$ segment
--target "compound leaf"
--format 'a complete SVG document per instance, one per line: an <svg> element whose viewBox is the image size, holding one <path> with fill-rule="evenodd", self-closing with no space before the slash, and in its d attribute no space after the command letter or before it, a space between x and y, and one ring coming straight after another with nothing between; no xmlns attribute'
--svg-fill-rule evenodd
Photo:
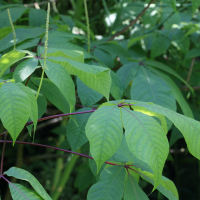
<svg viewBox="0 0 200 200"><path fill-rule="evenodd" d="M86 131L86 135L90 143L90 150L91 154L95 161L97 165L97 171L98 173L100 169L104 162L110 158L116 151L120 145L123 138L123 132L121 118L120 110L119 110L118 106L102 106L92 114L89 119L85 129Z"/></svg>
<svg viewBox="0 0 200 200"><path fill-rule="evenodd" d="M25 53L19 52L17 50L13 50L3 55L0 60L0 78L6 70L12 65L16 62L20 60L24 57Z"/></svg>
<svg viewBox="0 0 200 200"><path fill-rule="evenodd" d="M70 106L70 113L74 109L76 100L75 95L75 87L72 79L68 72L64 67L57 63L53 63L47 60L46 65L45 72L49 79L58 87Z"/></svg>
<svg viewBox="0 0 200 200"><path fill-rule="evenodd" d="M30 114L30 118L34 123L34 133L35 131L37 126L38 112L38 108L37 101L34 94L33 93L28 87L25 87L22 83L18 83L16 84L19 88L19 89L23 91L28 96L31 106Z"/></svg>
<svg viewBox="0 0 200 200"><path fill-rule="evenodd" d="M24 180L29 182L31 185L35 190L43 199L48 200L52 200L51 198L44 189L37 179L31 174L27 171L19 168L13 167L8 170L9 171L3 172L9 176L12 176L18 179Z"/></svg>
<svg viewBox="0 0 200 200"><path fill-rule="evenodd" d="M139 112L130 110L123 108L122 111L122 116L123 124L125 129L125 133L127 144L131 152L139 159L147 163L152 169L155 175L155 180L154 189L156 189L159 184L161 180L163 168L169 152L169 146L167 138L165 132L156 120L149 116Z"/></svg>
<svg viewBox="0 0 200 200"><path fill-rule="evenodd" d="M125 172L125 168L122 166L113 166L103 170L100 176L100 181L99 181L90 188L88 193L87 198L89 200L111 200L109 199L121 200L123 195L124 187Z"/></svg>
<svg viewBox="0 0 200 200"><path fill-rule="evenodd" d="M24 127L29 118L31 109L31 105L28 96L20 89L14 83L8 82L1 86L0 93L0 115L2 122L4 126L8 131L13 139L13 144L16 140L16 139Z"/></svg>
<svg viewBox="0 0 200 200"><path fill-rule="evenodd" d="M14 199L12 200L28 200L26 199L31 200L43 200L43 198L42 198L34 191L28 189L22 185L21 184L13 183L11 184L9 184L9 186L12 198Z"/></svg>
<svg viewBox="0 0 200 200"><path fill-rule="evenodd" d="M30 58L20 63L16 68L14 72L13 77L14 78L16 82L22 82L27 78L34 72L37 67L38 63L38 59L34 58Z"/></svg>

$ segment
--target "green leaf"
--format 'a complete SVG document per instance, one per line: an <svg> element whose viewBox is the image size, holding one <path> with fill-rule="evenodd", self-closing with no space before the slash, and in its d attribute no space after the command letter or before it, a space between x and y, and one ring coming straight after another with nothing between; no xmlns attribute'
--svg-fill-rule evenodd
<svg viewBox="0 0 200 200"><path fill-rule="evenodd" d="M117 72L117 74L121 81L124 87L124 89L126 89L135 76L137 72L137 67L138 69L139 63L137 62L130 62L130 63L123 65Z"/></svg>
<svg viewBox="0 0 200 200"><path fill-rule="evenodd" d="M10 14L11 14L11 18L13 23L18 20L25 11L26 10L28 9L24 7L17 7L15 8L9 8ZM10 26L10 23L8 15L7 9L6 9L0 13L0 28L8 26Z"/></svg>
<svg viewBox="0 0 200 200"><path fill-rule="evenodd" d="M94 50L94 57L96 58L103 63L106 67L111 68L115 67L114 66L114 58L112 58L112 56L109 52L96 48Z"/></svg>
<svg viewBox="0 0 200 200"><path fill-rule="evenodd" d="M78 95L82 104L82 105L87 106L91 106L98 102L99 101L103 98L103 95L102 95L96 91L87 86L77 77L77 89Z"/></svg>
<svg viewBox="0 0 200 200"><path fill-rule="evenodd" d="M196 47L198 48L194 48L187 52L185 59L189 59L194 58L200 56L200 47Z"/></svg>
<svg viewBox="0 0 200 200"><path fill-rule="evenodd" d="M12 176L18 179L24 180L29 182L31 185L35 190L43 199L48 200L52 200L51 198L44 189L37 179L31 174L27 171L19 168L13 167L8 170L9 171L3 172L9 176Z"/></svg>
<svg viewBox="0 0 200 200"><path fill-rule="evenodd" d="M108 52L111 54L114 54L115 56L126 57L124 58L130 57L130 54L122 47L117 43L115 42L108 42L106 43L105 43L98 45L98 48Z"/></svg>
<svg viewBox="0 0 200 200"><path fill-rule="evenodd" d="M100 66L96 66L84 64L67 58L61 57L56 57L58 58L53 58L49 61L55 62L63 66L70 74L78 76L81 81L87 86L93 89L106 97L107 101L109 99L109 95L111 83L110 70L107 68L102 67Z"/></svg>
<svg viewBox="0 0 200 200"><path fill-rule="evenodd" d="M131 175L126 173L125 185L124 196L124 200L137 200L135 199L141 200L139 199L144 200L149 200L149 199L142 189L140 187L137 182L134 178L132 175L131 177ZM129 170L129 173L130 173L131 170Z"/></svg>
<svg viewBox="0 0 200 200"><path fill-rule="evenodd" d="M0 60L0 78L3 75L6 70L16 62L20 60L24 57L25 53L19 52L17 50L13 50L3 55Z"/></svg>
<svg viewBox="0 0 200 200"><path fill-rule="evenodd" d="M58 43L56 42L57 40L57 37L55 37L56 39L55 39L52 41L51 41L50 45L48 42L48 46L52 48L57 48L66 49L72 51L70 50L75 50L81 52L83 52L85 60L87 58L93 58L93 56L88 53L84 48L75 44L68 42L62 42ZM66 34L66 32L63 33Z"/></svg>
<svg viewBox="0 0 200 200"><path fill-rule="evenodd" d="M34 191L28 189L22 185L21 184L11 183L13 184L9 184L9 186L12 198L14 199L12 200L25 200L29 199L27 200L43 200L43 198L42 198ZM25 196L27 198L25 199L24 196ZM12 186L14 185L15 187Z"/></svg>
<svg viewBox="0 0 200 200"><path fill-rule="evenodd" d="M67 58L74 60L78 62L84 63L84 56L83 52L75 50L62 49L54 48L48 48L47 56L49 59L62 57ZM39 56L41 54L42 54L41 58L44 58L44 54L45 50L44 47L40 46L37 51L38 51Z"/></svg>
<svg viewBox="0 0 200 200"><path fill-rule="evenodd" d="M49 80L50 79L44 78L43 81L41 88L42 93L46 96L46 98L60 110L64 113L69 113L70 111L69 105L67 101L56 85ZM38 86L39 86L40 80L40 78L31 78L32 81Z"/></svg>
<svg viewBox="0 0 200 200"><path fill-rule="evenodd" d="M164 116L161 114L155 113L157 112L150 111L145 108L141 107L140 108L138 107L134 107L134 111L142 112L143 113L147 115L157 117L160 121L161 125L163 129L166 134L168 133L168 128L165 116Z"/></svg>
<svg viewBox="0 0 200 200"><path fill-rule="evenodd" d="M88 140L85 133L85 127L91 114L92 113L86 113L82 114L76 115L76 120L77 124L75 124L75 122L71 120L68 122L67 126L67 130L66 135L72 149L72 151L76 151L78 149L84 144L88 141ZM83 108L76 111L79 112L88 111L92 109L90 108ZM78 127L77 125L78 123Z"/></svg>
<svg viewBox="0 0 200 200"><path fill-rule="evenodd" d="M140 40L145 38L149 36L149 34L145 34L147 35L143 35L132 38L130 40L128 43L127 47L128 49L136 43L136 42L140 41Z"/></svg>
<svg viewBox="0 0 200 200"><path fill-rule="evenodd" d="M150 68L150 70L151 70L163 79L167 84L170 88L173 94L173 95L179 104L184 114L185 115L189 117L194 118L192 111L182 94L179 88L178 87L170 77L165 75L161 72L158 72L160 71L153 69L155 68Z"/></svg>
<svg viewBox="0 0 200 200"><path fill-rule="evenodd" d="M14 78L16 82L22 82L27 78L34 72L37 67L38 63L38 59L34 58L30 58L20 63L16 68L14 72L13 77Z"/></svg>
<svg viewBox="0 0 200 200"><path fill-rule="evenodd" d="M28 87L25 87L22 83L18 83L16 84L19 88L19 89L23 91L28 96L31 106L30 114L30 118L34 123L34 133L35 131L37 126L38 114L38 110L37 101L34 94L33 93Z"/></svg>
<svg viewBox="0 0 200 200"><path fill-rule="evenodd" d="M38 119L41 118L46 111L47 107L47 101L43 94L39 93L39 95L37 99L38 109ZM35 97L37 92L35 91L34 95L35 93Z"/></svg>
<svg viewBox="0 0 200 200"><path fill-rule="evenodd" d="M175 24L179 25L181 21L181 18L179 13L178 12L173 14L170 18L169 15L170 17L171 13L167 12L162 14L162 18L163 20L167 18L168 18L167 21L165 21L164 25L165 29L171 29L173 24Z"/></svg>
<svg viewBox="0 0 200 200"><path fill-rule="evenodd" d="M156 68L160 69L169 73L181 80L183 83L187 85L190 90L194 93L192 88L181 76L180 77L178 73L168 66L160 62L152 60L146 60L145 63L146 64L150 66L152 66Z"/></svg>
<svg viewBox="0 0 200 200"><path fill-rule="evenodd" d="M162 179L160 184L157 189L158 190L166 197L170 200L178 200L179 198L179 197L176 187L172 181L163 176L162 175ZM153 174L146 172L142 172L141 175L142 173L142 178L154 185L154 180L155 178Z"/></svg>
<svg viewBox="0 0 200 200"><path fill-rule="evenodd" d="M123 139L120 146L114 154L109 160L109 162L113 162L114 161L115 163L119 163L123 165L128 164L126 163L136 166L138 168L142 169L143 171L147 171L153 173L152 169L146 163L139 159L132 153L131 152L128 147L127 144L125 136L125 134L123 134Z"/></svg>
<svg viewBox="0 0 200 200"><path fill-rule="evenodd" d="M198 31L199 29L200 31L200 27L190 27L192 28L187 31L182 39L183 39L187 36L192 34Z"/></svg>
<svg viewBox="0 0 200 200"><path fill-rule="evenodd" d="M200 123L197 121L193 119L177 113L173 111L158 105L154 105L142 102L135 102L137 103L133 106L138 106L143 107L151 111L156 112L165 116L174 123L174 124L182 133L184 137L187 144L189 150L191 154L199 159L200 159L200 147L199 143L200 139Z"/></svg>
<svg viewBox="0 0 200 200"><path fill-rule="evenodd" d="M159 0L162 2L169 5L169 6L173 8L174 11L176 11L176 0Z"/></svg>
<svg viewBox="0 0 200 200"><path fill-rule="evenodd" d="M125 109L122 109L122 118L125 130L125 133L127 144L130 150L136 157L149 165L152 169L155 175L155 180L154 189L156 189L159 184L161 180L163 168L169 152L169 146L167 138L165 132L156 120L149 116L139 112Z"/></svg>
<svg viewBox="0 0 200 200"><path fill-rule="evenodd" d="M47 101L43 94L39 93L39 95L37 99L38 111L38 119L40 119L46 111L47 107ZM29 132L31 137L31 132L33 124L32 124L28 126L27 127L27 128ZM37 93L38 92L32 89L31 91L32 91L35 96L36 96ZM29 85L29 86L33 84L30 84L30 81L28 85Z"/></svg>
<svg viewBox="0 0 200 200"><path fill-rule="evenodd" d="M97 165L97 171L99 172L100 169L104 162L110 158L116 151L120 145L123 138L123 132L121 118L120 110L119 110L118 106L102 106L91 115L88 121L85 129L86 133L86 135L90 143L90 150L91 154L95 161Z"/></svg>
<svg viewBox="0 0 200 200"><path fill-rule="evenodd" d="M174 127L170 136L169 144L171 148L172 145L173 146L174 143L176 143L176 141L182 138L183 138L183 136L181 132L175 127Z"/></svg>
<svg viewBox="0 0 200 200"><path fill-rule="evenodd" d="M24 127L24 126L28 120L30 115L31 105L28 96L13 83L9 82L7 83L2 85L1 89L0 90L0 115L3 125L8 131L13 139L13 145L16 140L16 139Z"/></svg>
<svg viewBox="0 0 200 200"><path fill-rule="evenodd" d="M8 82L16 83L15 82L15 80L14 79L10 79L4 80L0 79L0 89L2 85Z"/></svg>
<svg viewBox="0 0 200 200"><path fill-rule="evenodd" d="M16 45L16 50L17 48L19 52L21 49L21 51L24 50L34 47L36 48L39 42L40 38L35 38L33 39L29 39L22 42Z"/></svg>
<svg viewBox="0 0 200 200"><path fill-rule="evenodd" d="M100 176L100 181L99 181L90 188L87 196L87 200L108 200L112 199L117 200L121 200L123 195L124 187L125 172L125 168L122 166L113 166L103 170Z"/></svg>
<svg viewBox="0 0 200 200"><path fill-rule="evenodd" d="M151 49L151 57L152 59L160 55L161 55L166 52L166 51L169 47L171 43L170 39L167 38L167 37L160 34L158 36L154 38Z"/></svg>
<svg viewBox="0 0 200 200"><path fill-rule="evenodd" d="M192 8L194 14L195 12L199 7L200 5L200 0L191 0L192 2Z"/></svg>
<svg viewBox="0 0 200 200"><path fill-rule="evenodd" d="M29 26L34 26L38 27L46 24L46 18L47 14L45 10L41 9L38 9L30 8L29 15L28 20L29 18Z"/></svg>
<svg viewBox="0 0 200 200"><path fill-rule="evenodd" d="M112 82L110 90L111 95L117 100L122 99L124 90L124 88L122 84L120 79L116 73L111 70L111 74Z"/></svg>
<svg viewBox="0 0 200 200"><path fill-rule="evenodd" d="M48 60L46 60L46 65L45 72L47 76L59 89L69 104L70 106L70 111L71 113L74 109L76 101L75 92L75 88L74 83L71 77L68 72L62 65L55 63L53 63ZM42 65L45 63L40 60L40 61Z"/></svg>
<svg viewBox="0 0 200 200"><path fill-rule="evenodd" d="M69 25L70 29L72 30L75 24L71 18L72 17L68 16L60 14L60 16L62 20L65 24Z"/></svg>
<svg viewBox="0 0 200 200"><path fill-rule="evenodd" d="M137 74L134 79L132 83L131 90L131 99L148 102L152 102L154 103L173 110L175 111L176 109L176 105L175 98L172 96L171 91L167 84L161 79L144 66L140 65Z"/></svg>
<svg viewBox="0 0 200 200"><path fill-rule="evenodd" d="M17 44L24 41L28 39L35 38L36 38L41 35L45 32L45 29L41 27L37 27L33 28L18 28L15 30L16 34L16 44ZM14 33L11 33L9 34L1 40L0 41L0 52L7 49L8 48L13 46L14 45L13 34Z"/></svg>
<svg viewBox="0 0 200 200"><path fill-rule="evenodd" d="M76 25L76 27L80 27L82 29L86 32L87 32L87 26L83 23L75 19L73 19ZM92 30L90 28L90 36L93 41L95 40L95 36Z"/></svg>

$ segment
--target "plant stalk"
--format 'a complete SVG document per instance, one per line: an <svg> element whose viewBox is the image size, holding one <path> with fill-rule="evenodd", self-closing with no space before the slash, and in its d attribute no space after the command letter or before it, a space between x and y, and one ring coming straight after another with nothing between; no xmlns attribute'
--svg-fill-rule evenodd
<svg viewBox="0 0 200 200"><path fill-rule="evenodd" d="M47 16L46 23L46 27L45 42L45 47L44 62L42 74L40 81L40 83L36 97L37 100L39 93L41 89L42 84L45 70L46 64L47 53L48 45L48 40L49 24L50 8L50 3L48 3Z"/></svg>
<svg viewBox="0 0 200 200"><path fill-rule="evenodd" d="M66 184L74 167L75 164L79 156L77 155L73 155L71 159L67 164L66 168L65 168L58 186L57 185L56 189L52 195L52 199L54 200L58 200L58 199L62 192L64 187ZM78 150L76 151L80 153L80 150Z"/></svg>
<svg viewBox="0 0 200 200"><path fill-rule="evenodd" d="M58 159L57 157L55 171L53 181L52 187L50 195L52 196L52 195L56 188L60 179L62 179L61 174L63 166L63 159L64 158L60 157ZM65 135L59 135L59 141L57 145L59 147L62 142L64 142L65 138ZM61 124L62 126L66 126L69 118L67 115L66 117L64 117ZM63 151L59 151L58 150L57 155L63 155L64 153Z"/></svg>

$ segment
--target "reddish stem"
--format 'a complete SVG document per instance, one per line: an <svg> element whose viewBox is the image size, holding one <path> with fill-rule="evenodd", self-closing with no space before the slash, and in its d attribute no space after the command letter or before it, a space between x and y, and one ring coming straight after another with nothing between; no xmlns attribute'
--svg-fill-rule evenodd
<svg viewBox="0 0 200 200"><path fill-rule="evenodd" d="M74 104L79 107L86 108L86 107L78 104Z"/></svg>
<svg viewBox="0 0 200 200"><path fill-rule="evenodd" d="M56 147L54 147L46 145L35 143L25 142L17 141L14 143L22 144L26 144L30 145L43 147L57 150L65 152L70 153L84 157L88 158L93 159L93 157L86 155L82 154L67 150L58 148ZM117 164L109 162L105 162L106 164L115 165L120 165L118 164ZM13 141L8 141L7 139L6 143L13 143ZM0 140L0 143L5 142L2 140Z"/></svg>
<svg viewBox="0 0 200 200"><path fill-rule="evenodd" d="M151 0L151 1L148 5L148 6L144 8L140 14L135 18L137 19L132 20L131 23L120 31L119 31L106 41L111 41L117 36L118 36L127 30L129 27L134 25L137 21L145 12L149 7L155 0Z"/></svg>
<svg viewBox="0 0 200 200"><path fill-rule="evenodd" d="M28 77L26 84L25 85L26 87L30 79L31 75Z"/></svg>
<svg viewBox="0 0 200 200"><path fill-rule="evenodd" d="M90 110L92 111L86 111L80 112L70 113L55 115L46 117L38 119L38 122L50 119L59 117L63 116L67 116L72 115L81 114L95 112L95 110ZM31 124L33 124L32 120L31 122L26 123L25 127L26 126L27 126Z"/></svg>
<svg viewBox="0 0 200 200"><path fill-rule="evenodd" d="M2 153L1 160L1 165L0 174L4 173L3 172L3 165L4 157L6 142L7 135L8 134L4 133L4 141Z"/></svg>
<svg viewBox="0 0 200 200"><path fill-rule="evenodd" d="M17 188L17 187L13 185L15 184L13 184L3 176L1 176L4 180L13 186L24 198L28 200L28 198L18 189Z"/></svg>

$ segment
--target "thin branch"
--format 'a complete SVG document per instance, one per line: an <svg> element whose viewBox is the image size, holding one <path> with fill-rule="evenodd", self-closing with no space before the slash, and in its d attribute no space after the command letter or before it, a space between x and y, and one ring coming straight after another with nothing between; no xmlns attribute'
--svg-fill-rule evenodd
<svg viewBox="0 0 200 200"><path fill-rule="evenodd" d="M190 68L186 82L188 83L190 79L192 71L194 66L195 60L195 58L193 58L191 64Z"/></svg>
<svg viewBox="0 0 200 200"><path fill-rule="evenodd" d="M86 107L78 104L74 104L79 107L86 108Z"/></svg>
<svg viewBox="0 0 200 200"><path fill-rule="evenodd" d="M145 33L146 34L148 34L154 31L159 27L164 24L167 20L173 16L173 14L177 13L174 11L169 14L171 15L169 15L163 20L153 28ZM186 8L182 6L184 5L184 3L188 0L185 0L180 6L180 7L176 10L180 12L181 11Z"/></svg>
<svg viewBox="0 0 200 200"><path fill-rule="evenodd" d="M4 133L4 141L2 153L1 160L1 165L0 174L4 173L3 172L3 165L4 157L6 142L7 135L8 134Z"/></svg>
<svg viewBox="0 0 200 200"><path fill-rule="evenodd" d="M45 48L44 61L42 69L43 70L42 73L41 77L40 82L36 96L36 100L38 97L39 93L41 89L42 84L44 76L44 74L46 66L47 51L48 49L48 39L49 29L49 25L50 9L50 3L48 3L47 12L46 22L46 26L45 41Z"/></svg>
<svg viewBox="0 0 200 200"><path fill-rule="evenodd" d="M14 187L24 198L28 200L28 198L15 186L13 185L15 184L13 184L3 176L1 176L4 180Z"/></svg>
<svg viewBox="0 0 200 200"><path fill-rule="evenodd" d="M90 110L92 111L86 111L80 112L70 113L55 115L46 117L42 118L41 118L37 120L38 122L50 119L59 117L72 115L81 114L95 112L95 110ZM31 124L33 124L32 120L31 122L26 123L25 127L26 126L27 126Z"/></svg>
<svg viewBox="0 0 200 200"><path fill-rule="evenodd" d="M189 90L188 86L183 86L178 89L182 90ZM192 90L199 90L200 89L200 85L196 86L191 87L194 89Z"/></svg>
<svg viewBox="0 0 200 200"><path fill-rule="evenodd" d="M153 28L145 33L146 34L152 33L154 31L159 27L164 24L167 20L173 16L174 13L175 15L175 11L172 12L172 13L163 20Z"/></svg>
<svg viewBox="0 0 200 200"><path fill-rule="evenodd" d="M21 144L25 144L29 145L38 146L46 148L48 148L56 150L65 152L77 155L91 159L93 159L93 157L86 155L71 151L59 148L46 145L35 143L26 142L16 141L15 143ZM120 165L118 164L117 164L109 162L105 162L106 164L115 165ZM11 141L7 140L6 143L13 143L13 141ZM4 141L5 140L0 140L0 143L3 143Z"/></svg>
<svg viewBox="0 0 200 200"><path fill-rule="evenodd" d="M26 84L25 85L26 87L30 79L31 75L28 77Z"/></svg>
<svg viewBox="0 0 200 200"><path fill-rule="evenodd" d="M68 116L72 115L81 114L95 112L95 110L90 110L92 111L85 111L81 112L69 113L64 114L54 115L42 118L41 118L37 120L38 122L43 121L50 119L56 118L64 116ZM27 126L31 124L33 124L33 121L29 122L28 122L24 125ZM1 137L5 134L3 133L7 133L7 131L6 131L2 133L1 132L0 137Z"/></svg>
<svg viewBox="0 0 200 200"><path fill-rule="evenodd" d="M0 134L0 137L3 137L5 133L6 135L7 133L7 131L4 131L4 132Z"/></svg>
<svg viewBox="0 0 200 200"><path fill-rule="evenodd" d="M131 23L120 31L119 31L106 41L112 41L113 39L121 34L126 31L129 27L134 25L137 21L145 12L155 0L151 0L151 1L148 5L148 6L144 8L140 14L135 18L137 19L132 20Z"/></svg>

